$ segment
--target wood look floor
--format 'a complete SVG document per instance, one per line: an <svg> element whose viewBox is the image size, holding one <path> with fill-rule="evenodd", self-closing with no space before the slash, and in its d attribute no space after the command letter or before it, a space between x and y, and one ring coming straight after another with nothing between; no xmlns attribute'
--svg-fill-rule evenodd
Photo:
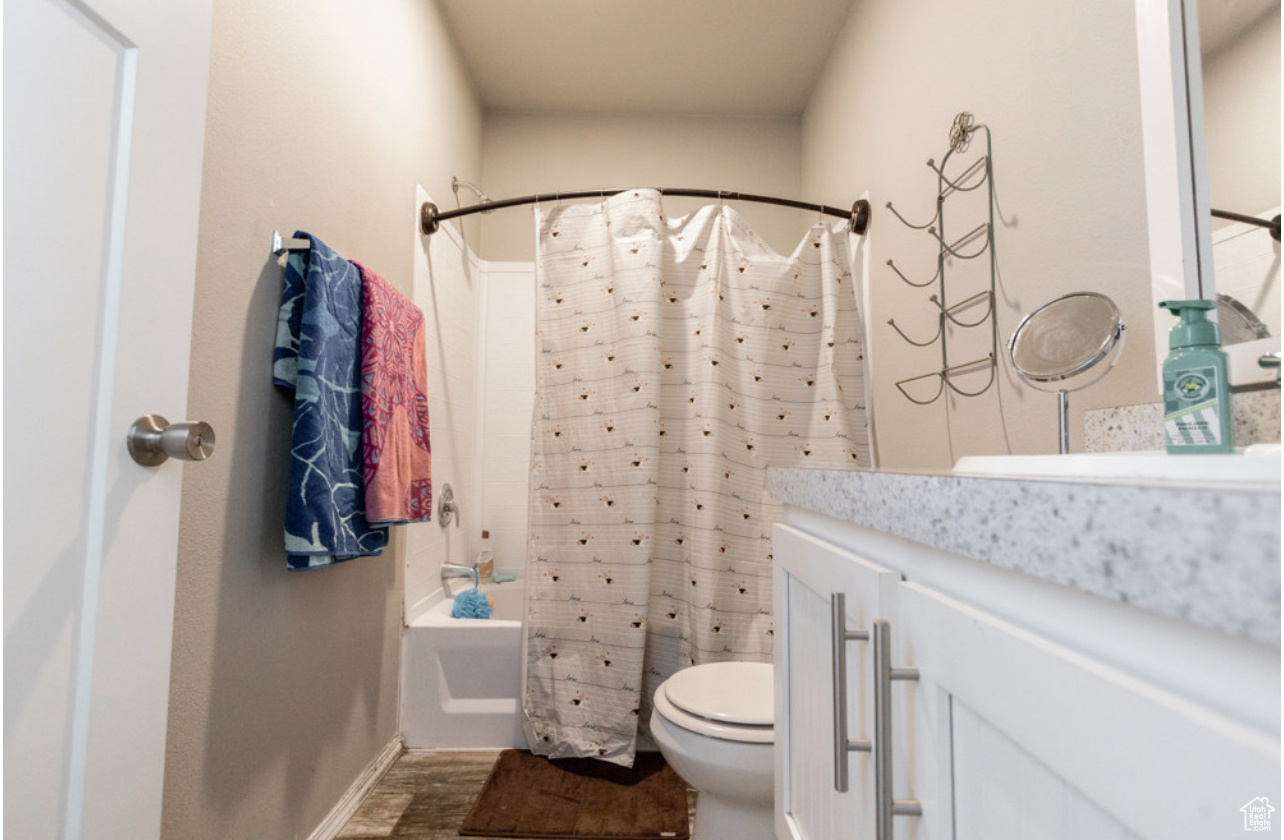
<svg viewBox="0 0 1284 840"><path fill-rule="evenodd" d="M459 837L458 830L480 792L500 752L445 752L410 750L403 753L367 796L338 836L344 840L375 840L380 837L420 840L453 840ZM694 819L696 791L688 789L688 818Z"/></svg>

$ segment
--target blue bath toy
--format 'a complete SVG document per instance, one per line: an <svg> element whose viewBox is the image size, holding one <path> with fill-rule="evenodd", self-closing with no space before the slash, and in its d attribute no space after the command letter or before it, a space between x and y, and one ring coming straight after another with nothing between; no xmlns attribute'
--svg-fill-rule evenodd
<svg viewBox="0 0 1284 840"><path fill-rule="evenodd" d="M490 619L492 613L492 609L489 599L476 588L463 591L455 596L451 614L453 618Z"/></svg>

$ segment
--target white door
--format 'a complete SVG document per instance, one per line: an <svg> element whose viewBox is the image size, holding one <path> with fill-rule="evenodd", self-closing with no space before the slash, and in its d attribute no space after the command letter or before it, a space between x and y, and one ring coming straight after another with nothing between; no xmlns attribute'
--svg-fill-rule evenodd
<svg viewBox="0 0 1284 840"><path fill-rule="evenodd" d="M898 585L889 616L893 665L918 668L918 681L900 683L893 689L894 797L922 799L923 817L894 817L894 837L939 840L1124 840L1130 838L1177 840L1240 836L1244 829L1241 808L1258 796L1274 800L1280 789L1279 733L1267 732L922 585L911 582Z"/></svg>
<svg viewBox="0 0 1284 840"><path fill-rule="evenodd" d="M868 641L852 639L844 644L845 676L835 673L833 594L842 593L845 603L845 630L869 630L873 620L881 616L882 591L900 580L882 567L790 527L778 524L774 529L773 554L775 559L774 610L776 701L776 837L780 840L821 840L872 837L874 828L874 783L872 753L851 750L839 761L846 765L846 784L840 783L841 770L835 755L836 740L861 741L873 739L871 654ZM840 687L846 700L846 733L840 733L835 715L836 686Z"/></svg>
<svg viewBox="0 0 1284 840"><path fill-rule="evenodd" d="M4 18L4 834L16 838L151 838L159 835L168 696L181 465L174 460L151 470L134 464L126 450L126 432L136 417L155 413L178 422L185 414L210 31L211 0L4 0Z"/></svg>

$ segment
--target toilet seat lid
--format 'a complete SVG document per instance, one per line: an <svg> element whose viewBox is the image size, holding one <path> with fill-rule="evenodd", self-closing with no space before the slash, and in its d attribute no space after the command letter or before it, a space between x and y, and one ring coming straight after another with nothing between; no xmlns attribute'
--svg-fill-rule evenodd
<svg viewBox="0 0 1284 840"><path fill-rule="evenodd" d="M774 721L773 666L768 663L740 662L719 662L689 667L673 675L665 682L665 693L669 701L681 710L705 719L724 723L759 726L772 725Z"/></svg>

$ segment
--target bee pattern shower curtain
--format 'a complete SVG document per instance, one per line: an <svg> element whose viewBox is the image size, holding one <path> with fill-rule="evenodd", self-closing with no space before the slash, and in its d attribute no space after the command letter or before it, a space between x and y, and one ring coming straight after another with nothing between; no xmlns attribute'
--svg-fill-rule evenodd
<svg viewBox="0 0 1284 840"><path fill-rule="evenodd" d="M635 189L595 204L538 209L537 395L533 428L523 724L532 751L554 758L591 756L630 766L658 684L681 668L718 660L772 661L772 528L780 509L765 493L767 466L860 469L870 468L861 324L845 224L818 221L790 256L776 255L729 206L711 205L681 219L666 219L658 191Z"/></svg>

